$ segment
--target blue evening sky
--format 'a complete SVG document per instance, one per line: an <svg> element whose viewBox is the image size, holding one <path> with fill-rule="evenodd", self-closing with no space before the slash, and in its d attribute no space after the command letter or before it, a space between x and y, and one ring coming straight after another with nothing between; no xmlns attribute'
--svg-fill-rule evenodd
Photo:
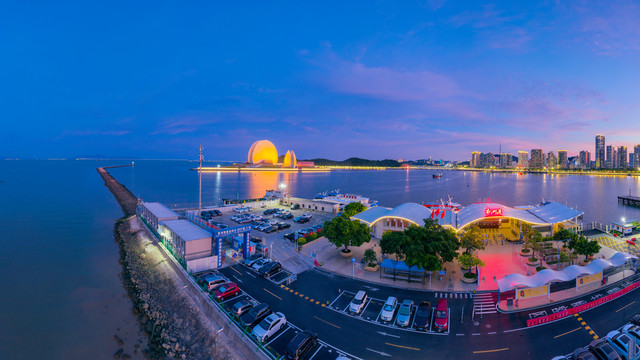
<svg viewBox="0 0 640 360"><path fill-rule="evenodd" d="M236 2L192 1L170 2L127 2L60 1L43 3L15 1L0 3L0 157L37 158L75 157L80 155L131 156L146 158L196 158L199 143L204 146L207 159L243 160L252 142L261 138L273 141L281 153L292 148L300 158L326 157L339 160L349 157L418 159L429 157L465 161L473 150L497 152L500 140L504 150L515 152L540 147L545 151L568 149L571 156L584 149L593 152L595 133L604 133L608 144L631 146L640 142L640 4L634 1L402 1Z"/></svg>

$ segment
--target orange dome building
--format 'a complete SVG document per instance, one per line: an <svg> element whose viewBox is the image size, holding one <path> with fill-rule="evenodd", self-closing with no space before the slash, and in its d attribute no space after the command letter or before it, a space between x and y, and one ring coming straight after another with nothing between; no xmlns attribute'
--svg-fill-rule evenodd
<svg viewBox="0 0 640 360"><path fill-rule="evenodd" d="M278 154L275 145L271 142L267 140L260 140L253 143L249 151L248 156L248 164L277 164L278 160Z"/></svg>

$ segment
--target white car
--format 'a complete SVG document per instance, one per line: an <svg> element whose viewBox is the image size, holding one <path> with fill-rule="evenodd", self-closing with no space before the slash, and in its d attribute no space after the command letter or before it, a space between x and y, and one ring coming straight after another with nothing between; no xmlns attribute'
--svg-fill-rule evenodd
<svg viewBox="0 0 640 360"><path fill-rule="evenodd" d="M267 263L271 261L270 259L261 259L257 261L250 267L255 271L257 271L263 266Z"/></svg>
<svg viewBox="0 0 640 360"><path fill-rule="evenodd" d="M359 291L358 291L349 305L349 311L354 314L359 314L362 310L367 300L367 295L365 291L361 290Z"/></svg>
<svg viewBox="0 0 640 360"><path fill-rule="evenodd" d="M308 219L310 219L312 218L312 216L313 215L309 214L306 213L301 216Z"/></svg>
<svg viewBox="0 0 640 360"><path fill-rule="evenodd" d="M397 298L390 296L386 301L381 311L380 315L380 319L383 321L391 321L393 318L398 301Z"/></svg>
<svg viewBox="0 0 640 360"><path fill-rule="evenodd" d="M268 316L257 325L253 328L253 334L259 341L264 342L268 340L272 336L276 334L286 323L286 318L281 312L277 312Z"/></svg>

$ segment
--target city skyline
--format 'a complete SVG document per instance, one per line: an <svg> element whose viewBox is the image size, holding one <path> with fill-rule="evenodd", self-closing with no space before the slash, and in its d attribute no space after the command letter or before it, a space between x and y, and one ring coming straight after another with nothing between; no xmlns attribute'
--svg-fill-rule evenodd
<svg viewBox="0 0 640 360"><path fill-rule="evenodd" d="M273 4L255 4L249 7L207 3L157 6L153 3L96 5L59 2L55 7L34 7L19 3L8 4L0 16L0 31L6 40L1 43L3 75L1 116L6 123L0 148L0 157L50 158L100 154L111 157L170 158L197 158L199 144L204 146L206 159L241 160L247 145L265 137L295 150L300 158L326 157L339 160L349 157L465 160L474 149L496 152L501 140L504 151L561 146L577 150L591 148L593 133L606 133L610 142L632 148L640 132L634 124L640 116L637 95L640 9L629 2L546 4L499 2L484 4L431 1L420 3L335 4L342 10L335 12L331 3L291 5L285 10ZM322 142L337 142L342 146L322 146Z"/></svg>

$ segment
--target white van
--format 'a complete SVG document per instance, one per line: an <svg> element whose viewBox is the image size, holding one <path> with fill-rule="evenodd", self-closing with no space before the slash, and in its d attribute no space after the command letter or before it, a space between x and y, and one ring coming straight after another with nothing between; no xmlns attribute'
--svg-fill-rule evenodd
<svg viewBox="0 0 640 360"><path fill-rule="evenodd" d="M397 302L398 302L397 298L390 296L386 301L381 311L380 316L381 320L384 321L391 321L393 318L395 310L397 306Z"/></svg>
<svg viewBox="0 0 640 360"><path fill-rule="evenodd" d="M353 314L359 314L362 310L367 300L367 295L365 291L361 290L357 292L357 293L354 297L349 306L349 311Z"/></svg>

